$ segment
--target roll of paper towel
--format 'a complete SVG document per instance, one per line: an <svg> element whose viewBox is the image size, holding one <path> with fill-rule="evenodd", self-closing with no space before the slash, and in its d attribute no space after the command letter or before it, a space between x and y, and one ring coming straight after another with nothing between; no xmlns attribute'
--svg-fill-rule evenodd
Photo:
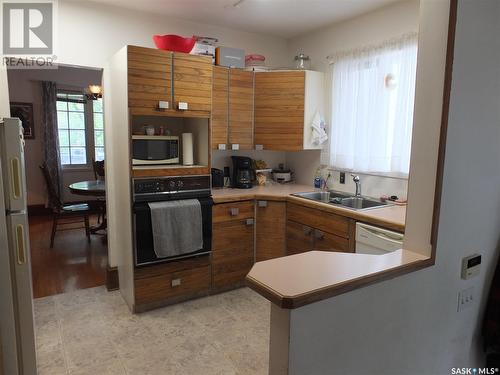
<svg viewBox="0 0 500 375"><path fill-rule="evenodd" d="M193 134L191 133L182 133L182 149L183 161L183 165L189 166L194 164L193 159Z"/></svg>

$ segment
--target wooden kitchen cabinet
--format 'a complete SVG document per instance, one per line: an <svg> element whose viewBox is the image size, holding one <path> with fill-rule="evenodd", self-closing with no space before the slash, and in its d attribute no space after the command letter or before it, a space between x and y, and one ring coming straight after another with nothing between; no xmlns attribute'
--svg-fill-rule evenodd
<svg viewBox="0 0 500 375"><path fill-rule="evenodd" d="M245 277L250 270L254 263L254 220L253 201L239 202L214 205L212 251L212 286L215 291L227 290L244 285Z"/></svg>
<svg viewBox="0 0 500 375"><path fill-rule="evenodd" d="M355 220L332 213L323 211L309 207L302 206L294 203L287 203L287 254L293 254L313 250L348 252L354 252L355 244Z"/></svg>
<svg viewBox="0 0 500 375"><path fill-rule="evenodd" d="M281 257L286 255L286 202L276 202L272 201L258 200L256 203L256 261L262 261L271 259Z"/></svg>
<svg viewBox="0 0 500 375"><path fill-rule="evenodd" d="M254 76L253 72L245 71L238 69L232 69L224 67L215 66L213 69L212 132L212 149L216 150L225 148L232 149L248 150L253 149L254 115Z"/></svg>
<svg viewBox="0 0 500 375"><path fill-rule="evenodd" d="M165 101L172 104L172 81L171 77L172 67L172 52L154 49L134 46L128 46L127 51L128 67L127 76L128 82L128 93L129 107L133 107L146 110L156 110L158 106L158 101Z"/></svg>
<svg viewBox="0 0 500 375"><path fill-rule="evenodd" d="M127 46L127 57L128 103L133 115L184 115L208 117L211 111L212 93L212 61L210 57L192 55L136 46ZM180 102L187 103L187 110L179 111L177 109ZM158 109L160 101L168 103L168 109L162 110Z"/></svg>
<svg viewBox="0 0 500 375"><path fill-rule="evenodd" d="M313 230L312 236L314 237L313 246L313 250L329 251L350 252L349 245L349 239L332 234L316 229Z"/></svg>
<svg viewBox="0 0 500 375"><path fill-rule="evenodd" d="M213 70L212 58L207 56L198 56L181 53L173 53L172 66L173 64L173 104L174 108L178 108L179 103L187 103L188 107L188 111L207 115L211 113L212 91L212 68Z"/></svg>
<svg viewBox="0 0 500 375"><path fill-rule="evenodd" d="M324 85L324 76L322 72L306 71L272 71L255 73L255 147L267 150L293 151L309 149L321 149L320 145L313 144L312 139L311 123L317 111L324 115L323 107Z"/></svg>
<svg viewBox="0 0 500 375"><path fill-rule="evenodd" d="M309 226L302 224L289 220L287 220L286 229L286 255L291 255L313 250L313 229Z"/></svg>
<svg viewBox="0 0 500 375"><path fill-rule="evenodd" d="M226 146L228 142L229 122L229 76L228 72L229 68L214 65L213 70L212 108L211 120L212 136L211 141L212 149L217 150L220 144Z"/></svg>

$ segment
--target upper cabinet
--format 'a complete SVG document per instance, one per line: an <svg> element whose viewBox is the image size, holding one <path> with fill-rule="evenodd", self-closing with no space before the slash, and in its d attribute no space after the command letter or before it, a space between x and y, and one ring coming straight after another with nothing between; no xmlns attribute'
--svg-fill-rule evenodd
<svg viewBox="0 0 500 375"><path fill-rule="evenodd" d="M254 76L253 72L216 66L215 65L213 77L212 126L212 149L223 149L248 150L253 149L254 115Z"/></svg>
<svg viewBox="0 0 500 375"><path fill-rule="evenodd" d="M132 114L156 115L162 113L179 115L180 111L188 115L204 117L208 117L211 111L212 91L212 63L210 57L188 55L190 54L177 53L142 47L128 46L127 54L128 66L128 89L129 105Z"/></svg>
<svg viewBox="0 0 500 375"><path fill-rule="evenodd" d="M319 149L322 147L313 143L313 137L311 125L317 111L323 116L324 77L323 73L311 71L273 71L255 73L255 147L258 149L271 150L292 151L312 149Z"/></svg>

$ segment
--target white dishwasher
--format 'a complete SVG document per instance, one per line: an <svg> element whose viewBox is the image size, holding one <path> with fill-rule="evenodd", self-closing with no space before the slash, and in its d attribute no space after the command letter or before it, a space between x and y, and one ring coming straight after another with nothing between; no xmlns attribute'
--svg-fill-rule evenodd
<svg viewBox="0 0 500 375"><path fill-rule="evenodd" d="M356 225L356 245L355 252L362 254L369 254L382 255L403 248L403 243L404 235L400 233L381 228L358 222Z"/></svg>

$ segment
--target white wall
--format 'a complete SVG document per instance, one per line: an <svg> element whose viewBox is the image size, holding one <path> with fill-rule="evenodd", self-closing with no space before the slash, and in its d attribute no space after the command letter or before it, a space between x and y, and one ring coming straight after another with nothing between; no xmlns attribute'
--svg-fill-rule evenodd
<svg viewBox="0 0 500 375"><path fill-rule="evenodd" d="M292 311L292 326L296 326L291 339L299 344L293 347L292 360L295 374L382 374L386 375L450 374L452 367L484 367L484 357L481 351L480 329L490 283L500 249L500 113L500 43L498 39L500 32L500 3L495 0L477 2L459 1L452 89L436 262L435 266L361 289ZM476 252L483 254L481 275L468 281L460 279L461 258ZM457 292L472 286L475 290L475 303L467 309L457 313Z"/></svg>
<svg viewBox="0 0 500 375"><path fill-rule="evenodd" d="M103 67L112 55L125 45L130 44L148 47L155 47L151 37L155 34L177 34L185 36L199 35L215 37L219 39L219 45L242 48L248 53L259 53L265 55L269 66L281 66L288 63L287 48L285 39L238 31L228 28L166 17L151 13L145 13L83 1L74 1L60 0L58 8L58 27L57 54L59 63L63 63L99 67ZM207 4L199 6L210 6Z"/></svg>
<svg viewBox="0 0 500 375"><path fill-rule="evenodd" d="M419 0L410 0L408 1L401 1L375 11L319 30L290 40L288 46L290 61L300 51L310 56L312 69L327 72L329 67L326 56L337 52L380 43L384 41L401 35L410 32L418 31L419 13ZM364 194L376 197L385 194L406 197L407 182L401 180L361 175L365 190ZM298 172L301 182L311 184L317 167L320 165L320 152L305 151L300 153L287 153L287 164ZM336 178L334 188L345 191L352 191L352 187L348 184L343 185L338 183L338 173L334 173ZM329 119L329 112L324 115Z"/></svg>
<svg viewBox="0 0 500 375"><path fill-rule="evenodd" d="M25 157L26 169L28 205L36 205L45 204L47 195L44 180L39 165L44 161L44 134L42 121L43 117L42 106L41 81L55 81L60 87L84 88L91 84L101 83L102 70L75 67L61 66L57 69L45 70L36 70L12 69L8 70L9 92L11 102L27 102L33 104L35 139L26 139ZM74 182L95 178L91 169L76 171L64 171L61 184L65 187ZM65 188L63 192L63 200L68 201L82 200L82 197L73 195Z"/></svg>

